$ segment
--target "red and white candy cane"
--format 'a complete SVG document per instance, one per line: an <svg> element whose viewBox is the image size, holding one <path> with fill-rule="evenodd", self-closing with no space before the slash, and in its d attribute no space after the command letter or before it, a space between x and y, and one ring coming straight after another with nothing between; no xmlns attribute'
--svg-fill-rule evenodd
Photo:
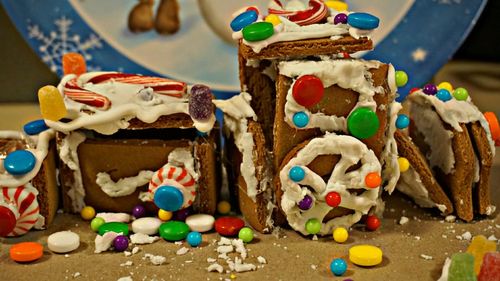
<svg viewBox="0 0 500 281"><path fill-rule="evenodd" d="M308 9L297 11L291 11L285 10L284 6L280 0L273 0L275 8L269 8L268 10L269 14L274 14L285 17L291 21L299 25L306 25L313 24L319 22L325 18L328 13L328 9L325 3L321 0L309 0Z"/></svg>
<svg viewBox="0 0 500 281"><path fill-rule="evenodd" d="M39 217L39 208L36 191L35 189L24 186L21 186L16 188L4 187L1 188L0 201L0 236L18 236L26 233L36 224Z"/></svg>
<svg viewBox="0 0 500 281"><path fill-rule="evenodd" d="M146 88L151 87L155 93L174 97L181 98L186 92L187 87L186 83L165 78L113 72L109 72L107 73L100 73L94 76L85 75L76 77L68 81L64 86L64 94L73 100L79 102L105 110L111 106L111 102L107 97L85 89L80 86L88 83L99 84L112 81L129 84L141 85Z"/></svg>
<svg viewBox="0 0 500 281"><path fill-rule="evenodd" d="M181 167L177 167L168 163L154 173L154 174L149 184L149 192L153 194L158 187L166 185L175 187L182 192L183 196L183 201L182 208L186 208L192 205L195 199L197 194L196 189L196 181L190 174L187 169Z"/></svg>

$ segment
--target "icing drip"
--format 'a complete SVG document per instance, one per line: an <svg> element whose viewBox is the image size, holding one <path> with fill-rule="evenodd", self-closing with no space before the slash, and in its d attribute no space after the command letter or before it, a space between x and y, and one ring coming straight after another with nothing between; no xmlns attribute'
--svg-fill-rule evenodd
<svg viewBox="0 0 500 281"><path fill-rule="evenodd" d="M413 167L409 166L411 167L405 172L401 173L400 180L398 183L398 190L402 192L412 198L420 207L427 208L431 208L436 207L436 203L432 201L429 197L428 191L422 182L420 177Z"/></svg>
<svg viewBox="0 0 500 281"><path fill-rule="evenodd" d="M398 150L396 141L394 137L394 133L396 129L396 121L398 114L402 107L400 103L394 102L389 106L389 128L386 132L385 139L386 137L386 144L382 153L381 157L382 167L383 165L382 177L387 183L383 189L391 194L394 190L398 181L400 176L400 172L398 160ZM390 68L393 69L392 65Z"/></svg>
<svg viewBox="0 0 500 281"><path fill-rule="evenodd" d="M85 205L84 199L85 195L85 190L83 184L78 155L77 149L80 144L85 141L86 138L84 134L80 132L71 132L64 138L58 148L59 150L59 156L62 161L73 171L73 181L65 184L69 184L70 188L67 193L71 200L72 204L72 208L74 212L79 212Z"/></svg>
<svg viewBox="0 0 500 281"><path fill-rule="evenodd" d="M325 59L321 61L288 61L279 63L279 72L280 74L294 79L286 97L285 109L285 121L292 127L296 127L293 122L293 115L298 112L305 112L309 117L309 123L303 128L319 128L323 131L339 131L347 133L346 117L330 116L320 112L316 113L312 113L305 107L299 104L294 100L292 92L294 83L298 77L305 75L313 75L321 80L325 88L335 85L345 89L351 89L359 93L358 101L351 112L360 107L367 107L376 112L376 103L372 97L377 93L384 93L383 87L374 87L369 70L380 67L380 62L376 61Z"/></svg>
<svg viewBox="0 0 500 281"><path fill-rule="evenodd" d="M306 222L310 219L315 218L321 221L333 208L327 205L324 198L329 192L336 191L343 197L339 206L345 208L353 210L353 214L335 218L322 224L320 235L331 234L333 228L341 226L348 228L360 220L361 216L368 213L371 207L377 204L379 188L367 189L364 180L367 174L373 172L380 173L381 166L373 151L367 148L365 144L350 136L328 134L323 137L313 139L292 158L280 172L280 179L283 191L281 205L290 225L296 230L305 235L308 234L305 228ZM320 155L340 155L341 159L336 165L327 183L318 175L305 167ZM288 175L290 169L295 166L299 166L307 172L305 178L298 183L291 180ZM305 195L311 195L314 200L313 206L308 210L304 211L300 210L297 204L302 200ZM346 172L348 168L358 163L360 160L362 166L357 170ZM365 190L359 195L351 194L348 189L361 189ZM310 189L302 186L310 186Z"/></svg>
<svg viewBox="0 0 500 281"><path fill-rule="evenodd" d="M152 171L140 171L137 175L133 177L129 177L120 179L116 182L113 181L108 173L104 172L97 173L96 183L100 186L102 191L111 197L117 197L126 196L134 193L138 186L139 187L148 184L153 176L154 172Z"/></svg>

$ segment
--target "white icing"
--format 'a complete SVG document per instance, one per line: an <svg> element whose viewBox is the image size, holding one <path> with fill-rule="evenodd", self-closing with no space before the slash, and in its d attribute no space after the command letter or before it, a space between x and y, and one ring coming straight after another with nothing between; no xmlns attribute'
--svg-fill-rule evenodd
<svg viewBox="0 0 500 281"><path fill-rule="evenodd" d="M394 102L389 105L389 120L388 124L389 128L386 132L385 136L386 140L386 144L382 153L381 158L381 162L383 166L382 177L387 183L383 189L391 194L394 190L398 181L400 176L400 172L398 160L398 150L396 141L394 137L394 133L396 129L396 121L398 114L402 107L400 103ZM394 69L391 64L390 69Z"/></svg>
<svg viewBox="0 0 500 281"><path fill-rule="evenodd" d="M136 176L124 178L120 179L116 182L113 181L108 173L104 172L97 173L96 184L101 187L101 190L109 196L112 197L119 197L129 195L135 192L138 187L148 184L153 176L154 172L152 171L140 171Z"/></svg>
<svg viewBox="0 0 500 281"><path fill-rule="evenodd" d="M189 105L186 97L178 98L154 93L151 100L143 100L138 93L146 88L142 85L117 82L111 80L108 82L96 84L88 83L89 79L98 75L104 74L107 72L90 72L82 75L77 78L78 85L84 89L97 93L106 97L110 100L112 105L109 109L105 111L77 102L65 97L64 100L68 113L66 117L73 120L66 123L58 121L45 120L48 126L65 133L82 128L90 129L103 134L109 135L114 133L129 126L128 121L135 117L146 123L154 123L160 116L181 113L189 115ZM207 132L211 130L215 122L215 117L213 113L207 121L201 121L193 119L194 125L200 132ZM66 82L76 77L72 73L62 78L61 82L57 87L62 94Z"/></svg>
<svg viewBox="0 0 500 281"><path fill-rule="evenodd" d="M168 156L168 163L178 167L184 167L197 182L200 176L196 171L195 167L195 163L193 155L190 149L180 147L182 148L177 148L170 152Z"/></svg>
<svg viewBox="0 0 500 281"><path fill-rule="evenodd" d="M480 179L480 162L476 153L474 155L474 183L478 183ZM475 185L472 186L475 187Z"/></svg>
<svg viewBox="0 0 500 281"><path fill-rule="evenodd" d="M126 213L118 213L106 212L96 213L96 217L99 217L103 219L106 223L111 222L119 222L128 223L131 219L131 215L130 215Z"/></svg>
<svg viewBox="0 0 500 281"><path fill-rule="evenodd" d="M367 174L373 172L380 173L381 166L373 151L367 148L365 144L350 136L328 134L323 137L313 139L292 158L279 173L283 194L281 205L291 227L305 235L308 234L305 228L306 222L314 217L320 221L333 209L325 201L325 196L332 191L338 192L343 197L339 206L355 211L352 214L334 218L327 222L323 223L319 234L324 235L331 234L332 229L340 226L348 228L360 220L361 216L368 213L371 207L376 205L379 191L379 187L371 189L366 187L364 180ZM321 177L305 167L320 155L341 155L341 159L336 165L327 183ZM297 183L291 180L288 175L290 169L295 166L300 166L305 170L306 176L301 182ZM298 204L307 193L315 199L313 205L309 210L303 211L299 209ZM359 160L362 164L361 168L346 173L348 168L358 163ZM351 194L347 189L365 189L360 195ZM300 185L312 187L312 191L305 187Z"/></svg>
<svg viewBox="0 0 500 281"><path fill-rule="evenodd" d="M79 212L85 205L84 199L85 195L85 190L83 184L78 155L77 149L80 144L85 141L85 135L80 132L69 132L62 140L58 147L60 159L73 171L73 182L67 182L64 184L70 184L70 188L67 193L71 200L72 208L74 212Z"/></svg>
<svg viewBox="0 0 500 281"><path fill-rule="evenodd" d="M285 120L291 127L295 128L293 121L293 115L298 112L305 112L309 117L309 123L302 129L313 128L319 128L323 131L339 131L347 133L347 126L345 117L332 116L326 115L322 112L312 113L305 107L299 104L294 100L292 92L294 83L298 77L305 75L313 75L321 80L325 88L335 85L345 89L351 89L359 93L359 97L357 102L351 112L360 107L367 107L376 112L376 103L373 98L376 93L383 93L384 90L382 86L375 87L371 78L372 74L368 70L379 68L381 64L377 61L327 59L320 61L290 61L280 62L278 67L280 74L294 79L286 97L285 110Z"/></svg>
<svg viewBox="0 0 500 281"><path fill-rule="evenodd" d="M111 232L107 232L101 236L102 235L97 235L95 239L95 248L94 253L99 253L104 252L110 249L112 245L114 240L117 236L122 235L122 232L118 233L110 231Z"/></svg>
<svg viewBox="0 0 500 281"><path fill-rule="evenodd" d="M432 201L429 197L428 191L425 186L422 182L419 174L415 170L411 165L408 170L400 175L400 179L397 186L398 190L402 192L412 198L420 207L427 208L431 208L436 207L436 203Z"/></svg>
<svg viewBox="0 0 500 281"><path fill-rule="evenodd" d="M450 258L446 258L442 269L442 273L440 277L437 281L448 281L449 271L450 266L451 264L451 260Z"/></svg>

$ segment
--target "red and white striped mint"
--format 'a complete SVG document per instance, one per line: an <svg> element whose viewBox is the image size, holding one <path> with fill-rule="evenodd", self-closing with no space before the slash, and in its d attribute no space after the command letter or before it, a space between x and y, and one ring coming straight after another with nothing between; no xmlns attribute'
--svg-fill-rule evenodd
<svg viewBox="0 0 500 281"><path fill-rule="evenodd" d="M291 21L297 24L302 26L317 23L321 21L326 17L328 13L328 9L326 5L322 0L309 0L308 7L306 10L292 11L287 10L280 0L273 0L271 7L268 10L269 14L273 14L285 17Z"/></svg>
<svg viewBox="0 0 500 281"><path fill-rule="evenodd" d="M183 209L191 206L195 199L197 194L197 185L196 181L189 172L186 168L177 167L168 163L155 172L149 184L149 191L153 196L149 197L154 198L154 191L161 186L166 186L164 185L172 186L176 188L183 193L183 204L181 208Z"/></svg>
<svg viewBox="0 0 500 281"><path fill-rule="evenodd" d="M18 236L27 233L37 222L40 214L39 205L37 199L37 191L32 187L20 186L15 188L5 187L1 187L0 202L0 236Z"/></svg>

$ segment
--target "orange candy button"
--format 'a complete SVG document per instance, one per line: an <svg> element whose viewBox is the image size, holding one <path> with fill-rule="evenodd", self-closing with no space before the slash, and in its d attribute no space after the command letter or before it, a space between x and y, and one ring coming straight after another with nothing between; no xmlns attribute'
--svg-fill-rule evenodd
<svg viewBox="0 0 500 281"><path fill-rule="evenodd" d="M86 71L86 63L84 58L81 54L77 53L67 53L63 55L62 59L62 63L63 71L64 75L73 74L79 75L85 73Z"/></svg>
<svg viewBox="0 0 500 281"><path fill-rule="evenodd" d="M490 129L493 140L494 141L498 141L500 138L500 127L499 122L494 112L485 112L484 115L489 124Z"/></svg>
<svg viewBox="0 0 500 281"><path fill-rule="evenodd" d="M23 243L18 243L14 245L10 248L10 255L11 259L17 262L29 262L34 261L42 257L43 253L43 247L41 244L34 242L21 242Z"/></svg>

